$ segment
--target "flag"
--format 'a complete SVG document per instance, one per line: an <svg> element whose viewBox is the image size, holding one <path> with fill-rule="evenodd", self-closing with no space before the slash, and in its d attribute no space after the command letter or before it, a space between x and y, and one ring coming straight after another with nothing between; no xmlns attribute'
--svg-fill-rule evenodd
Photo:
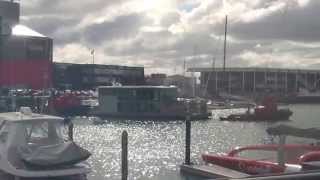
<svg viewBox="0 0 320 180"><path fill-rule="evenodd" d="M94 49L91 50L91 55L94 55Z"/></svg>

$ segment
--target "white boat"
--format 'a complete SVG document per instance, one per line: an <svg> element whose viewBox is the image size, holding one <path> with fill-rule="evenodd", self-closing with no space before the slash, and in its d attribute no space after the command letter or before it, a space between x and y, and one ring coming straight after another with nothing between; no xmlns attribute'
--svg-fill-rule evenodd
<svg viewBox="0 0 320 180"><path fill-rule="evenodd" d="M31 179L36 178L45 179L54 177L55 178L66 178L86 179L86 174L90 172L91 170L89 166L85 161L91 154L86 150L76 145L74 142L63 136L64 119L59 117L32 113L30 108L21 108L20 112L16 112L0 113L0 180L4 179L9 176L14 177L14 179L26 178ZM1 177L1 174L6 174L5 176Z"/></svg>
<svg viewBox="0 0 320 180"><path fill-rule="evenodd" d="M294 95L289 97L287 101L290 103L320 103L320 91L311 91L305 88L299 88L299 92L298 93Z"/></svg>
<svg viewBox="0 0 320 180"><path fill-rule="evenodd" d="M106 121L98 117L90 117L88 118L89 120L90 121L95 125L105 124L106 122Z"/></svg>

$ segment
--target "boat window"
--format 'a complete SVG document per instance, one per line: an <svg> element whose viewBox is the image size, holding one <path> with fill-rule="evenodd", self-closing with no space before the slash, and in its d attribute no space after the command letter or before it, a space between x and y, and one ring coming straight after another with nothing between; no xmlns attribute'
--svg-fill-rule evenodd
<svg viewBox="0 0 320 180"><path fill-rule="evenodd" d="M40 123L32 125L28 127L27 128L27 137L32 138L48 138L48 124L47 122L45 123L41 123L40 125Z"/></svg>
<svg viewBox="0 0 320 180"><path fill-rule="evenodd" d="M62 140L59 124L60 123L46 122L41 122L37 123L33 123L26 126L27 139L27 143L31 144L46 145L51 144L55 144L61 142Z"/></svg>
<svg viewBox="0 0 320 180"><path fill-rule="evenodd" d="M4 131L0 133L0 140L3 144L4 143L7 141L8 137L8 132L6 131Z"/></svg>
<svg viewBox="0 0 320 180"><path fill-rule="evenodd" d="M8 137L8 131L6 127L5 129L6 124L5 121L1 121L0 124L0 141L3 143L5 143Z"/></svg>

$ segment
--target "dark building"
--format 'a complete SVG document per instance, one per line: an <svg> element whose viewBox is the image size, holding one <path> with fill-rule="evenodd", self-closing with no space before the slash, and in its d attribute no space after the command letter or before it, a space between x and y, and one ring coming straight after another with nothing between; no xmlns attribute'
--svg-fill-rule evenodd
<svg viewBox="0 0 320 180"><path fill-rule="evenodd" d="M123 66L109 65L87 64L80 64L58 63L54 63L54 87L62 89L92 89L98 86L124 85L144 85L144 67L133 67Z"/></svg>
<svg viewBox="0 0 320 180"><path fill-rule="evenodd" d="M215 94L219 92L226 92L235 94L248 93L260 93L271 92L281 94L295 93L299 91L299 88L304 88L310 90L320 90L320 83L319 85L320 78L320 70L312 70L290 69L262 68L226 68L224 72L222 68L190 68L189 71L194 72L201 72L200 80L202 88L206 88L211 95Z"/></svg>
<svg viewBox="0 0 320 180"><path fill-rule="evenodd" d="M156 74L151 74L151 75L146 77L146 82L148 85L159 86L164 85L165 79L166 81L167 76L166 74L158 73Z"/></svg>
<svg viewBox="0 0 320 180"><path fill-rule="evenodd" d="M71 89L72 87L72 85L69 79L68 80L67 69L73 64L69 63L53 63L53 87L60 89Z"/></svg>
<svg viewBox="0 0 320 180"><path fill-rule="evenodd" d="M19 4L11 1L0 1L0 48L0 87L19 87L37 89L41 89L51 87L52 83L52 39L40 34L25 26L19 24Z"/></svg>

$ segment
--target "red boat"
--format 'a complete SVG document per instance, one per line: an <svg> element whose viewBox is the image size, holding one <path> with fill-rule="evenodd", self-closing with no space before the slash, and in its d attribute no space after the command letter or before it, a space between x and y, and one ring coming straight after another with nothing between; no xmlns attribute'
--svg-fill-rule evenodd
<svg viewBox="0 0 320 180"><path fill-rule="evenodd" d="M222 121L257 121L264 120L273 121L284 120L288 120L292 113L293 112L288 109L279 109L276 102L275 98L271 97L267 97L262 101L261 106L258 106L255 108L253 113L250 113L250 109L248 109L246 113L242 114L232 114L226 117L220 117L221 122Z"/></svg>
<svg viewBox="0 0 320 180"><path fill-rule="evenodd" d="M66 116L83 115L87 115L89 110L89 107L85 106L83 106L81 102L81 98L75 94L71 93L64 93L64 94L57 96L53 98L52 103L53 106L55 111L60 115Z"/></svg>
<svg viewBox="0 0 320 180"><path fill-rule="evenodd" d="M320 146L316 145L290 144L270 144L268 145L258 145L236 148L231 151L227 154L223 155L219 155L203 154L202 158L204 162L213 164L221 166L238 171L240 171L252 175L258 175L273 174L289 172L298 172L304 169L305 162L320 161ZM318 134L319 136L320 131L313 129L306 129L308 130L294 128L287 126L280 126L279 125L280 129L287 129L284 131L289 131L293 130L289 135L310 138L314 138L319 139ZM238 156L241 153L245 151L261 151L274 152L278 153L278 157L279 158L272 158L272 157L257 159L251 159ZM278 135L288 135L275 128L268 131L274 134L275 133ZM279 153L282 153L282 157L279 157L281 155ZM279 162L282 161L283 163Z"/></svg>
<svg viewBox="0 0 320 180"><path fill-rule="evenodd" d="M238 156L239 153L243 151L257 150L262 151L272 151L277 152L279 148L279 145L265 145L249 146L235 149L231 151L226 155L217 155L203 154L202 158L205 162L214 164L218 165L249 174L256 175L274 173L281 173L291 171L295 169L298 171L301 169L300 165L304 162L320 160L320 146L291 144L287 144L289 145L284 145L284 149L287 154L292 154L289 156L293 159L287 159L286 162L287 162L286 166L282 166L277 163L275 159L258 159L254 160L241 157ZM304 155L303 152L308 152ZM297 154L299 156L293 156Z"/></svg>

